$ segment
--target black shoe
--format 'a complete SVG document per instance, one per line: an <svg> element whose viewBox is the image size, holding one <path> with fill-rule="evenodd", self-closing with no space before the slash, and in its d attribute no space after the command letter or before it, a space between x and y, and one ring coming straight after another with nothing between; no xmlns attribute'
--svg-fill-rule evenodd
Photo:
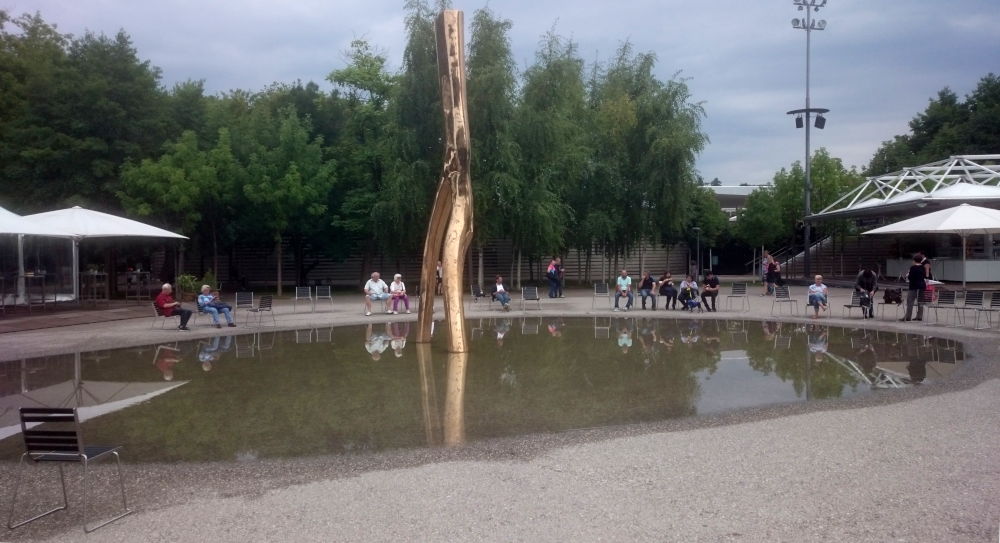
<svg viewBox="0 0 1000 543"><path fill-rule="evenodd" d="M898 320L901 322L909 322L910 320L911 319L902 318Z"/></svg>
<svg viewBox="0 0 1000 543"><path fill-rule="evenodd" d="M228 327L237 327L237 325L236 324L231 322L232 323L228 323Z"/></svg>
<svg viewBox="0 0 1000 543"><path fill-rule="evenodd" d="M922 318L920 317L913 319L915 321L922 321Z"/></svg>
<svg viewBox="0 0 1000 543"><path fill-rule="evenodd" d="M190 329L186 326L180 326L179 325L178 330L186 331L190 331Z"/></svg>
<svg viewBox="0 0 1000 543"><path fill-rule="evenodd" d="M215 326L217 329L221 329L222 327L222 325L220 324L215 324Z"/></svg>

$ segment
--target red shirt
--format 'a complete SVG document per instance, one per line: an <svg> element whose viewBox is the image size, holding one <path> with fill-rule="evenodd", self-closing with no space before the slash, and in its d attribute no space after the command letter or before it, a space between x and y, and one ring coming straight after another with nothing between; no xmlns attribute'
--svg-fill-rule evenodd
<svg viewBox="0 0 1000 543"><path fill-rule="evenodd" d="M171 305L167 307L167 304L173 304L175 301L171 295L161 292L156 298L154 303L161 309L164 315L168 317L172 316L176 306Z"/></svg>

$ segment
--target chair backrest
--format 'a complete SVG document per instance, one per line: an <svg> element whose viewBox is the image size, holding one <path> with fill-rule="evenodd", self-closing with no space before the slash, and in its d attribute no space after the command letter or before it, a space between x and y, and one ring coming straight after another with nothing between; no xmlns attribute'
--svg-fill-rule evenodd
<svg viewBox="0 0 1000 543"><path fill-rule="evenodd" d="M474 298L480 298L485 296L482 289L481 285L477 284L473 284L469 287L471 288L471 293Z"/></svg>
<svg viewBox="0 0 1000 543"><path fill-rule="evenodd" d="M160 317L164 316L163 309L156 304L156 302L152 302L152 306L154 310L154 313L156 317Z"/></svg>
<svg viewBox="0 0 1000 543"><path fill-rule="evenodd" d="M257 308L260 311L270 311L271 309L273 297L272 295L264 295L260 297L259 304Z"/></svg>
<svg viewBox="0 0 1000 543"><path fill-rule="evenodd" d="M993 292L991 295L990 305L988 306L992 309L1000 308L1000 292Z"/></svg>
<svg viewBox="0 0 1000 543"><path fill-rule="evenodd" d="M21 428L26 452L33 454L51 454L73 456L83 454L84 448L80 434L78 417L75 408L44 408L22 407L20 411Z"/></svg>
<svg viewBox="0 0 1000 543"><path fill-rule="evenodd" d="M297 286L295 288L295 299L311 299L312 295L312 291L311 287L307 286L303 287Z"/></svg>
<svg viewBox="0 0 1000 543"><path fill-rule="evenodd" d="M242 292L236 292L235 305L236 308L249 308L253 307L253 301L254 295L252 291L244 291Z"/></svg>
<svg viewBox="0 0 1000 543"><path fill-rule="evenodd" d="M860 304L860 294L859 292L855 290L852 294L850 304L848 305L853 306L859 306Z"/></svg>
<svg viewBox="0 0 1000 543"><path fill-rule="evenodd" d="M197 312L202 313L205 311L205 305L196 299Z"/></svg>
<svg viewBox="0 0 1000 543"><path fill-rule="evenodd" d="M789 290L787 285L775 285L775 289L774 294L776 300L790 300Z"/></svg>
<svg viewBox="0 0 1000 543"><path fill-rule="evenodd" d="M938 294L937 305L955 305L956 301L956 291L941 291Z"/></svg>
<svg viewBox="0 0 1000 543"><path fill-rule="evenodd" d="M965 298L965 307L983 307L984 292L982 291L967 291Z"/></svg>
<svg viewBox="0 0 1000 543"><path fill-rule="evenodd" d="M731 293L732 296L743 296L747 295L747 283L733 283Z"/></svg>
<svg viewBox="0 0 1000 543"><path fill-rule="evenodd" d="M316 286L315 294L316 298L332 298L331 290L331 286Z"/></svg>
<svg viewBox="0 0 1000 543"><path fill-rule="evenodd" d="M539 300L538 294L538 290L536 286L526 286L522 288L522 298L525 300Z"/></svg>
<svg viewBox="0 0 1000 543"><path fill-rule="evenodd" d="M610 294L609 286L603 282L594 282L594 296L609 296Z"/></svg>

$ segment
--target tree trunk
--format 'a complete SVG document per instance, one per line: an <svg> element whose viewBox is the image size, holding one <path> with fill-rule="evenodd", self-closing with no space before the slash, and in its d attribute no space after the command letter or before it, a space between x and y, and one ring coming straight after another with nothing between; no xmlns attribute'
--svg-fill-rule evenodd
<svg viewBox="0 0 1000 543"><path fill-rule="evenodd" d="M517 252L516 269L516 288L519 289L522 287L522 282L521 278L522 272L522 252L520 247Z"/></svg>
<svg viewBox="0 0 1000 543"><path fill-rule="evenodd" d="M275 249L277 264L277 279L276 292L277 296L282 296L283 292L283 280L282 271L283 265L282 242L282 238L279 234L276 239Z"/></svg>
<svg viewBox="0 0 1000 543"><path fill-rule="evenodd" d="M217 226L216 221L213 220L211 225L212 233L213 257L213 271L218 281L220 277L219 268L219 259L217 237ZM216 286L212 284L213 288Z"/></svg>
<svg viewBox="0 0 1000 543"><path fill-rule="evenodd" d="M483 245L480 241L478 244L478 284L481 286L485 285L484 278L484 270L483 268L484 264Z"/></svg>

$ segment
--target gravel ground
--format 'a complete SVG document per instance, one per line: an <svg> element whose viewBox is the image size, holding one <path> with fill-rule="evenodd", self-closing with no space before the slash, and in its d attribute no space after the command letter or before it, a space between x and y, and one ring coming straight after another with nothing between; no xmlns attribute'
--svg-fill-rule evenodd
<svg viewBox="0 0 1000 543"><path fill-rule="evenodd" d="M948 382L844 400L831 400L770 407L652 424L593 429L480 442L462 447L382 452L377 454L235 463L126 465L126 482L137 513L86 537L80 529L79 485L70 483L71 508L14 531L0 531L0 540L101 541L300 541L379 540L467 541L486 540L831 541L997 541L1000 510L1000 370L995 361L1000 343L997 332L926 326L917 330L964 341L969 358ZM66 327L45 335L35 331L0 335L4 353L68 352L83 344L95 349L173 339L179 332L146 332L147 322ZM346 324L364 320L352 311L278 316L289 329L318 321ZM544 313L591 315L589 295L545 303ZM0 463L0 511L6 512L15 464ZM749 319L768 314L770 300L753 298ZM913 331L911 326L885 320L864 326ZM856 326L862 322L831 319L828 324ZM211 335L215 330L205 328L180 337ZM108 469L98 472L107 483ZM474 306L469 315L486 311ZM722 312L707 318L733 316Z"/></svg>

